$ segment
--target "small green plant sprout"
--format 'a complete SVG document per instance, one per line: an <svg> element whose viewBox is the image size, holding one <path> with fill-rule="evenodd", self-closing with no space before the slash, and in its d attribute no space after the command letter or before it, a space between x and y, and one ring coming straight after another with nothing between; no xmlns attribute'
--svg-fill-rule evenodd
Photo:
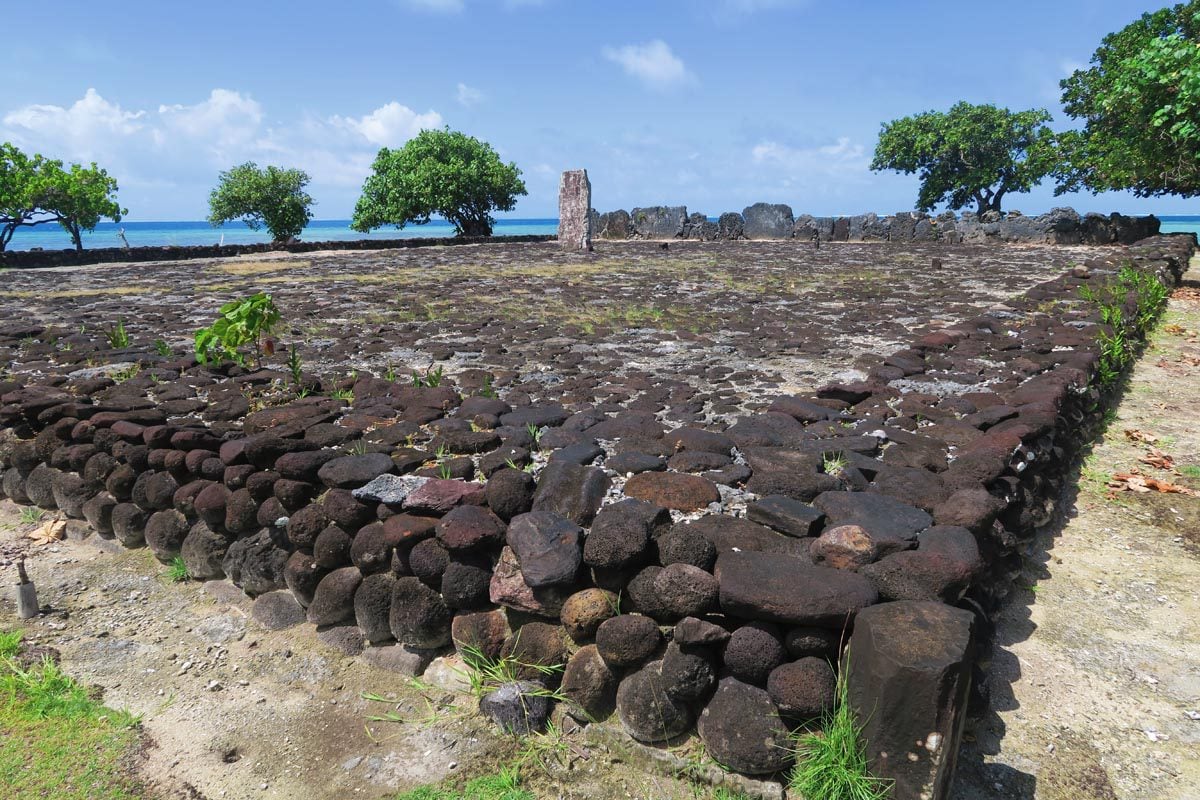
<svg viewBox="0 0 1200 800"><path fill-rule="evenodd" d="M831 453L824 453L822 467L824 472L829 475L839 475L848 467L849 463L848 459L844 452L835 452Z"/></svg>
<svg viewBox="0 0 1200 800"><path fill-rule="evenodd" d="M441 479L446 480L452 479L452 471L449 463L443 462L438 467L438 474Z"/></svg>
<svg viewBox="0 0 1200 800"><path fill-rule="evenodd" d="M349 453L352 455L366 455L369 451L368 443L363 439L358 439L351 444L348 448Z"/></svg>
<svg viewBox="0 0 1200 800"><path fill-rule="evenodd" d="M121 349L129 347L130 343L130 338L125 326L123 318L118 318L117 322L104 331L105 338L112 349Z"/></svg>
<svg viewBox="0 0 1200 800"><path fill-rule="evenodd" d="M353 401L354 393L352 388L340 388L339 389L335 389L330 392L330 397L334 399L343 400L348 402Z"/></svg>
<svg viewBox="0 0 1200 800"><path fill-rule="evenodd" d="M466 666L466 675L470 693L479 698L505 685L527 678L531 674L539 678L556 679L561 676L565 668L565 664L542 665L526 663L511 655L493 658L474 645L461 645L459 651ZM531 689L533 696L542 696L560 702L569 700L560 692L545 688ZM520 636L519 630L515 636L514 648Z"/></svg>
<svg viewBox="0 0 1200 800"><path fill-rule="evenodd" d="M1187 465L1183 465L1179 467L1179 471L1182 476L1192 479L1200 479L1200 466L1191 464Z"/></svg>
<svg viewBox="0 0 1200 800"><path fill-rule="evenodd" d="M202 364L207 363L212 354L232 360L242 366L246 366L246 358L239 348L248 344L252 345L257 364L261 368L263 356L274 354L274 342L270 335L281 320L280 313L269 294L260 292L250 297L232 301L222 306L213 325L199 330L195 335L195 352L197 360Z"/></svg>
<svg viewBox="0 0 1200 800"><path fill-rule="evenodd" d="M395 383L398 376L395 366L389 365L387 370L384 374L383 379L391 383Z"/></svg>
<svg viewBox="0 0 1200 800"><path fill-rule="evenodd" d="M424 786L393 796L392 800L535 800L535 795L521 787L518 765L502 766L496 774L483 775L469 780L461 787L448 781L434 786Z"/></svg>
<svg viewBox="0 0 1200 800"><path fill-rule="evenodd" d="M484 376L482 385L479 392L479 396L490 399L496 398L497 394L493 386L493 377L489 374Z"/></svg>
<svg viewBox="0 0 1200 800"><path fill-rule="evenodd" d="M412 372L413 384L414 388L436 388L441 385L444 375L443 367L439 365L435 370L431 364L426 369L423 375L415 370Z"/></svg>
<svg viewBox="0 0 1200 800"><path fill-rule="evenodd" d="M870 775L860 727L849 701L847 675L850 663L847 659L837 678L835 707L820 719L820 730L812 731L799 730L794 736L796 761L789 779L789 789L803 797L827 800L887 800L891 795L891 783Z"/></svg>
<svg viewBox="0 0 1200 800"><path fill-rule="evenodd" d="M177 556L173 558L168 566L167 577L170 581L178 583L187 581L191 579L191 575L187 565L181 556Z"/></svg>
<svg viewBox="0 0 1200 800"><path fill-rule="evenodd" d="M109 374L109 377L116 383L120 384L128 381L140 374L141 370L140 364L134 363L126 367Z"/></svg>
<svg viewBox="0 0 1200 800"><path fill-rule="evenodd" d="M436 460L440 461L446 458L451 453L444 443L440 443L436 449L434 455Z"/></svg>
<svg viewBox="0 0 1200 800"><path fill-rule="evenodd" d="M156 353L163 357L168 357L172 355L172 351L169 345L163 339L159 338L154 341L153 345Z"/></svg>
<svg viewBox="0 0 1200 800"><path fill-rule="evenodd" d="M26 506L21 509L19 516L19 521L23 524L35 524L41 521L46 514L45 510L31 506Z"/></svg>
<svg viewBox="0 0 1200 800"><path fill-rule="evenodd" d="M526 429L536 445L540 443L544 430L533 423L528 423Z"/></svg>
<svg viewBox="0 0 1200 800"><path fill-rule="evenodd" d="M302 386L303 378L302 362L299 353L299 346L294 342L289 348L287 365L294 386Z"/></svg>

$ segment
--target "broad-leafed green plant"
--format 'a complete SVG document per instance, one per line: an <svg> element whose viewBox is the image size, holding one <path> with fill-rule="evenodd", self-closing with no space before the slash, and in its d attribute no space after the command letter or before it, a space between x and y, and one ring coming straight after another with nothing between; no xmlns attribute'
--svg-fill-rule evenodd
<svg viewBox="0 0 1200 800"><path fill-rule="evenodd" d="M257 362L260 367L263 355L270 355L273 351L273 340L269 337L280 321L280 314L270 295L260 292L248 298L232 301L222 306L215 322L209 327L200 329L195 336L195 352L198 362L207 363L213 355L230 359L241 365L246 366L246 356L240 349L247 344L251 345Z"/></svg>

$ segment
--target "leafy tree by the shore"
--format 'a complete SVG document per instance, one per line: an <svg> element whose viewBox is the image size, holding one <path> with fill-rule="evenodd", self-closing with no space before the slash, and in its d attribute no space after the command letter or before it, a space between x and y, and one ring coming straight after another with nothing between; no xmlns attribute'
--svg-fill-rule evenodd
<svg viewBox="0 0 1200 800"><path fill-rule="evenodd" d="M1171 194L1187 197L1200 195L1200 0L1147 13L1117 33L1107 35L1092 57L1089 68L1077 71L1062 81L1064 110L1071 116L1085 120L1085 129L1062 134L1064 163L1056 172L1058 193L1086 188L1094 192L1127 189L1142 197Z"/></svg>
<svg viewBox="0 0 1200 800"><path fill-rule="evenodd" d="M1044 124L1052 118L1044 108L1015 112L1005 108L959 102L947 112L930 111L884 123L871 165L872 171L893 170L908 174L918 173L921 183L916 205L922 212L944 203L949 210L957 210L975 202L978 213L1001 210L1002 199L1006 194L1027 192L1053 169L1056 152L1054 133Z"/></svg>
<svg viewBox="0 0 1200 800"><path fill-rule="evenodd" d="M516 197L528 194L515 163L504 164L490 145L475 138L448 128L421 132L399 149L381 148L355 208L351 228L364 232L387 225L426 224L435 214L453 224L457 236L490 236L494 225L492 210L510 211L515 205Z"/></svg>
<svg viewBox="0 0 1200 800"><path fill-rule="evenodd" d="M126 212L116 201L117 181L94 163L87 167L75 164L65 169L61 161L44 159L39 153L30 157L9 142L0 146L0 251L4 250L18 228L56 222L67 231L76 249L82 250L82 231L92 231L103 217L118 223Z"/></svg>
<svg viewBox="0 0 1200 800"><path fill-rule="evenodd" d="M311 207L315 201L304 190L310 179L305 171L271 166L261 169L252 161L220 173L217 187L210 193L208 222L214 226L239 218L254 231L266 227L275 243L283 243L299 235L312 218Z"/></svg>

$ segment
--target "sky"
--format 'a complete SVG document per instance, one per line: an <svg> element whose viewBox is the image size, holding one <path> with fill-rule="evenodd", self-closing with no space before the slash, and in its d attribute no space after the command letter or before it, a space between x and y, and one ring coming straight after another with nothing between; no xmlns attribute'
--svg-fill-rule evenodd
<svg viewBox="0 0 1200 800"><path fill-rule="evenodd" d="M945 110L959 100L1052 111L1057 129L1075 126L1060 109L1058 80L1086 65L1102 37L1161 5L1117 0L1010 0L1004 4L806 0L345 0L253 0L183 3L143 0L108 3L61 0L52 5L27 5L0 47L0 140L68 162L97 162L118 179L128 221L203 219L218 172L248 160L307 170L317 219L348 218L379 147L399 147L421 129L448 126L482 139L521 169L529 192L506 217L557 217L558 176L564 169L587 168L597 210L668 204L714 215L761 201L789 203L796 212L828 215L911 210L917 194L917 177L869 171L881 123L925 110ZM1006 208L1033 213L1068 204L1082 211L1200 215L1200 203L1173 197L1141 199L1122 193L1054 196L1050 185L1006 199Z"/></svg>

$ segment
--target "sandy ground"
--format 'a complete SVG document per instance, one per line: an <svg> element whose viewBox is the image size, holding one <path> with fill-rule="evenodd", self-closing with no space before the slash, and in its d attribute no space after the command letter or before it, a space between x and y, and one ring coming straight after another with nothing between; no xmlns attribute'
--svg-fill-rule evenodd
<svg viewBox="0 0 1200 800"><path fill-rule="evenodd" d="M1029 588L1016 592L998 622L991 713L975 730L961 757L957 795L962 800L1107 800L1111 798L1185 800L1200 798L1200 553L1200 497L1180 493L1120 492L1109 500L1107 484L1112 475L1138 469L1147 476L1200 491L1200 479L1138 462L1155 447L1172 457L1178 469L1200 465L1200 292L1192 300L1176 297L1134 372L1108 431L1084 461L1079 480L1064 502L1066 518L1037 537L1022 578ZM1185 287L1197 288L1199 258L1185 279Z"/></svg>

